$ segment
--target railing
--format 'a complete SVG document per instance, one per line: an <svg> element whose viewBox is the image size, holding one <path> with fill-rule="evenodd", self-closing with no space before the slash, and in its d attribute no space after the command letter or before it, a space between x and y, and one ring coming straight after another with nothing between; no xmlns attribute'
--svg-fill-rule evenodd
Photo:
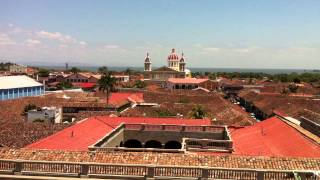
<svg viewBox="0 0 320 180"><path fill-rule="evenodd" d="M132 130L152 131L168 131L187 132L214 132L221 133L226 131L226 127L224 126L195 126L179 125L161 124L162 125L144 124L124 124L125 129Z"/></svg>
<svg viewBox="0 0 320 180"><path fill-rule="evenodd" d="M216 151L220 151L218 150L225 151L232 151L233 143L231 140L220 140L206 139L188 138L183 138L183 140L182 144L184 144L184 148L188 151L211 151L209 150Z"/></svg>
<svg viewBox="0 0 320 180"><path fill-rule="evenodd" d="M294 180L299 177L302 180L316 180L319 178L314 171L299 171L277 170L246 169L219 168L183 166L144 165L111 164L91 163L73 163L63 162L41 161L28 161L0 160L0 174L31 175L54 176L93 177L138 177L142 178L173 177L198 178L199 179L217 179L256 180L254 179L263 180L276 180L283 179Z"/></svg>
<svg viewBox="0 0 320 180"><path fill-rule="evenodd" d="M169 149L151 148L136 148L118 147L93 147L89 150L91 150L99 152L109 152L120 151L127 152L125 151L134 152L158 152L175 153L182 153L186 152L182 149Z"/></svg>
<svg viewBox="0 0 320 180"><path fill-rule="evenodd" d="M7 160L3 160L1 161L0 162L0 172L3 171L13 171L15 168L16 163L12 161Z"/></svg>

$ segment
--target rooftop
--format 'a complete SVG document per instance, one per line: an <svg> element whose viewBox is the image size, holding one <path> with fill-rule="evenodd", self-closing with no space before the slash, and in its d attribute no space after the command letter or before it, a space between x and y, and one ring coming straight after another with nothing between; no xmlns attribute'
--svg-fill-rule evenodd
<svg viewBox="0 0 320 180"><path fill-rule="evenodd" d="M208 79L204 79L192 78L170 78L169 77L168 82L172 83L181 84L198 84L203 82L208 81Z"/></svg>
<svg viewBox="0 0 320 180"><path fill-rule="evenodd" d="M231 138L233 142L233 150L232 154L243 155L261 156L294 157L320 157L320 145L308 138L292 127L277 117L273 117L254 125L246 127L229 127L231 134ZM148 124L159 125L163 124L195 126L199 126L203 125L207 126L212 124L210 120L197 120L170 118L149 118L137 117L135 118L97 116L82 121L55 134L27 146L25 148L36 149L74 150L88 150L88 147L93 145L119 126L121 123L130 124Z"/></svg>
<svg viewBox="0 0 320 180"><path fill-rule="evenodd" d="M112 93L109 99L109 103L112 105L117 106L121 106L127 103L132 102L144 102L143 95L143 93Z"/></svg>
<svg viewBox="0 0 320 180"><path fill-rule="evenodd" d="M313 170L320 171L320 158L296 158L251 156L227 155L219 155L197 154L192 153L188 154L181 154L145 152L144 153L134 152L96 152L74 151L52 150L15 149L0 148L0 159L18 159L22 160L45 161L76 162L90 162L114 164L137 164L144 165L148 164L159 165L186 166L202 166L222 168L245 168L252 169L287 170Z"/></svg>
<svg viewBox="0 0 320 180"><path fill-rule="evenodd" d="M0 79L0 89L9 89L18 88L29 87L42 86L44 85L27 76L23 75L19 76L1 76Z"/></svg>
<svg viewBox="0 0 320 180"><path fill-rule="evenodd" d="M29 145L25 148L38 149L44 149L67 150L88 150L88 146L95 144L99 140L110 132L122 123L134 124L138 123L155 124L174 124L197 125L210 125L210 120L199 120L168 118L143 118L141 117L135 118L119 117L97 116L82 121L76 124L39 141Z"/></svg>
<svg viewBox="0 0 320 180"><path fill-rule="evenodd" d="M234 143L235 154L245 155L268 156L298 157L320 157L320 148L319 144L318 144L302 134L294 128L289 125L285 122L281 120L277 117L273 117L258 123L252 126L248 126L243 128L236 129L231 132L231 136Z"/></svg>

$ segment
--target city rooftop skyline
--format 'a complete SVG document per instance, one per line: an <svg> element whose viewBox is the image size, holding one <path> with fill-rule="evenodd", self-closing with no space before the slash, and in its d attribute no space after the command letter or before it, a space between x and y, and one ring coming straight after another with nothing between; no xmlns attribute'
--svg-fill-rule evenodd
<svg viewBox="0 0 320 180"><path fill-rule="evenodd" d="M224 1L185 1L179 0L149 1L145 0L137 1L124 0L118 1L70 1L52 0L42 1L38 0L30 1L5 0L0 2L0 61L9 61L28 64L55 65L62 65L66 62L95 66L103 65L110 66L128 66L141 67L148 51L154 66L166 65L166 59L172 48L175 48L178 54L184 53L188 67L233 68L281 68L304 69L320 69L320 1L314 0L299 1L295 0L285 0L253 1L249 0L237 1L228 0Z"/></svg>

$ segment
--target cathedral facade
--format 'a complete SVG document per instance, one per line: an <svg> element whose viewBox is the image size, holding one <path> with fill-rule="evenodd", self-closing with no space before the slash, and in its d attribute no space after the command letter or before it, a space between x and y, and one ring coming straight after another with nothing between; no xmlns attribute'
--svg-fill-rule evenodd
<svg viewBox="0 0 320 180"><path fill-rule="evenodd" d="M144 73L145 79L151 80L154 81L166 81L170 78L182 78L191 77L191 73L190 70L186 69L186 65L185 58L183 52L180 57L177 53L176 53L174 48L173 48L167 58L167 66L164 66L153 70L152 68L152 64L151 59L148 52L144 62Z"/></svg>

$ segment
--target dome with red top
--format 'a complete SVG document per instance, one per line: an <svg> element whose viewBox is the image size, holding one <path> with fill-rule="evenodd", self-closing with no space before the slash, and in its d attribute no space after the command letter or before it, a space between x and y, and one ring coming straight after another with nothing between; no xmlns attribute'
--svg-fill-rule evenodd
<svg viewBox="0 0 320 180"><path fill-rule="evenodd" d="M175 53L175 49L173 48L171 53L168 57L168 60L179 60L179 56Z"/></svg>

